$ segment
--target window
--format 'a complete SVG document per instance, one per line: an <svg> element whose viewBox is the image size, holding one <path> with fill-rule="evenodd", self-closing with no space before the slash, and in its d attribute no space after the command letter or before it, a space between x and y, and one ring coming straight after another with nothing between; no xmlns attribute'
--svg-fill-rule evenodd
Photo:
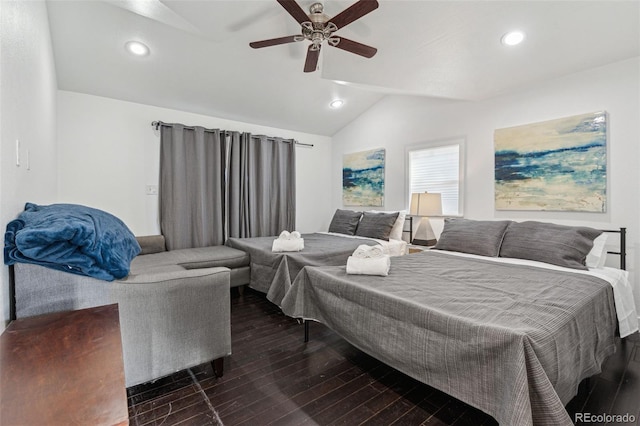
<svg viewBox="0 0 640 426"><path fill-rule="evenodd" d="M461 193L463 195L462 186L463 157L464 139L457 139L443 142L418 145L407 147L407 164L408 200L412 193L425 192L440 193L442 200L443 216L461 216L463 213Z"/></svg>

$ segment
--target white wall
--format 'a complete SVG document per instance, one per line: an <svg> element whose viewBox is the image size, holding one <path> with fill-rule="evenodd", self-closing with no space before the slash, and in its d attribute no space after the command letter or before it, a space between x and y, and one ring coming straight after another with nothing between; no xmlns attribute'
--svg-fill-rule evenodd
<svg viewBox="0 0 640 426"><path fill-rule="evenodd" d="M59 155L58 180L59 202L79 203L109 211L123 220L136 235L159 234L157 196L145 195L146 185L158 185L159 171L159 135L150 124L156 120L255 133L294 139L302 143L314 144L312 148L297 145L297 229L303 233L326 229L332 216L330 179L331 139L327 137L279 129L100 97L64 91L58 91L58 119L57 134Z"/></svg>
<svg viewBox="0 0 640 426"><path fill-rule="evenodd" d="M0 2L0 211L0 225L2 229L23 210L26 201L48 203L56 199L55 103L56 79L46 7L43 1L4 1ZM0 276L0 303L3 321L0 321L0 331L4 328L9 317L9 302L8 267L3 267ZM20 141L20 166L16 166L16 140Z"/></svg>
<svg viewBox="0 0 640 426"><path fill-rule="evenodd" d="M407 145L461 136L466 137L465 217L476 219L510 218L518 220L531 219L604 228L624 226L628 228L628 264L635 292L636 304L640 309L640 276L637 272L640 253L640 171L640 57L624 61L539 84L517 93L477 102L437 101L412 97L388 96L333 137L333 192L332 199L334 208L341 207L341 167L343 154L373 148L386 147L386 209L407 208L405 181L405 149ZM608 205L606 213L532 212L507 212L494 210L494 162L493 133L495 129L542 121L601 110L607 111L609 120L608 173Z"/></svg>

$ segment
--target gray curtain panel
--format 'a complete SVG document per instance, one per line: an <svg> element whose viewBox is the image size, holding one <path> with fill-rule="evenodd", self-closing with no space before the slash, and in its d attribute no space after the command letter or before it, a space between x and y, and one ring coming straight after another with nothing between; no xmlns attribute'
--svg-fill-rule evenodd
<svg viewBox="0 0 640 426"><path fill-rule="evenodd" d="M228 237L253 237L278 235L283 230L295 230L295 141L234 132L229 139L228 186Z"/></svg>
<svg viewBox="0 0 640 426"><path fill-rule="evenodd" d="M160 174L160 225L168 250L217 245L223 244L228 237L250 237L278 235L282 230L295 230L295 141L237 132L230 132L163 123L161 127Z"/></svg>
<svg viewBox="0 0 640 426"><path fill-rule="evenodd" d="M178 124L161 126L159 213L161 232L165 237L168 250L216 245L224 244L225 238L224 227L225 179L226 150L223 136L219 130L208 130L201 127L188 127Z"/></svg>

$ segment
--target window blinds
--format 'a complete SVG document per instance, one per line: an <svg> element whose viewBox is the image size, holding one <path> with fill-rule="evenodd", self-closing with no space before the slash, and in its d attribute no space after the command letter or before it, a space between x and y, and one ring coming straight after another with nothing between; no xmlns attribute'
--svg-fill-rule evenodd
<svg viewBox="0 0 640 426"><path fill-rule="evenodd" d="M409 150L409 187L410 193L427 192L440 193L442 199L443 215L459 215L460 169L460 145L455 143L450 145Z"/></svg>

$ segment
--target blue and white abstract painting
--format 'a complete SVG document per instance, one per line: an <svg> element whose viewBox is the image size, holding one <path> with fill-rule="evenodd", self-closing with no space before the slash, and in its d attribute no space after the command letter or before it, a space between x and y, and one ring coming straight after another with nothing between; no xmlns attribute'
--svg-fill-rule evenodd
<svg viewBox="0 0 640 426"><path fill-rule="evenodd" d="M354 153L344 155L343 164L343 205L348 206L370 206L379 207L384 205L385 149L377 149L373 150Z"/></svg>
<svg viewBox="0 0 640 426"><path fill-rule="evenodd" d="M607 113L603 111L515 127L499 129L494 132L495 156L495 205L497 210L534 210L557 211L606 212L607 132Z"/></svg>

